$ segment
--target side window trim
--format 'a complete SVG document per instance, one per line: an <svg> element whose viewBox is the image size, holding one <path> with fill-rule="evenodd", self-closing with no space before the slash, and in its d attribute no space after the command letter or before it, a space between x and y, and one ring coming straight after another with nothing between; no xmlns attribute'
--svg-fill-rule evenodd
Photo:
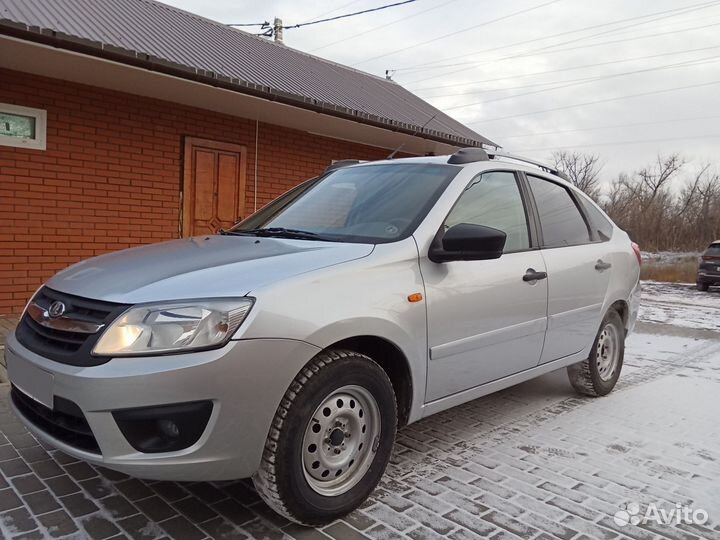
<svg viewBox="0 0 720 540"><path fill-rule="evenodd" d="M523 206L528 231L529 245L529 249L519 251L528 251L540 249L541 243L539 240L533 213L534 211L528 198L528 192L526 192L526 186L522 178L521 171L508 171L513 173Z"/></svg>
<svg viewBox="0 0 720 540"><path fill-rule="evenodd" d="M540 241L540 249L554 249L599 243L592 228L588 217L583 207L573 189L570 189L562 184L539 174L528 174L523 171L522 174L525 184L526 183L529 196L532 202L534 216L536 219L536 225L538 229ZM539 217L539 211L531 188L529 183L528 176L534 177L540 180L554 184L566 191L582 218L587 230L590 241L565 245L551 246L546 245L542 233L542 226Z"/></svg>
<svg viewBox="0 0 720 540"><path fill-rule="evenodd" d="M544 246L544 242L539 218L539 214L534 197L525 173L522 171L515 171L521 187L521 192L525 205L528 222L531 232L531 249L542 249Z"/></svg>
<svg viewBox="0 0 720 540"><path fill-rule="evenodd" d="M527 252L541 249L542 245L534 219L535 208L530 203L529 196L532 196L523 178L523 174L520 170L502 169L488 169L477 174L469 180L443 219L439 228L432 242L437 241L449 216L450 216L465 192L465 190L484 175L492 173L511 173L514 177L517 185L525 216L526 224L528 231L528 237L529 247L525 249L516 250L504 252L503 255L507 254Z"/></svg>

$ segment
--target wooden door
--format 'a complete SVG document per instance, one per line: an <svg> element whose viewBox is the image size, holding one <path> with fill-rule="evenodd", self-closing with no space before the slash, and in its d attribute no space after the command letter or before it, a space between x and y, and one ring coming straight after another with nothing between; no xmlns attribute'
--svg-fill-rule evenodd
<svg viewBox="0 0 720 540"><path fill-rule="evenodd" d="M245 216L245 191L246 147L239 145L188 137L185 139L184 158L184 177L182 231L183 236L189 236L216 233L220 228L228 228Z"/></svg>

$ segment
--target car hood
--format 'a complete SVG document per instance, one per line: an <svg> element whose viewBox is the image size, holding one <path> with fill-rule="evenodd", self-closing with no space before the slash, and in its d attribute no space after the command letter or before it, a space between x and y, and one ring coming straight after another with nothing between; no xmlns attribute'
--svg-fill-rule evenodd
<svg viewBox="0 0 720 540"><path fill-rule="evenodd" d="M244 236L226 236L213 235L195 237L128 249L88 259L63 270L48 281L47 286L58 291L89 298L121 303L136 303L197 298L243 296L260 287L296 275L367 256L373 251L373 244L355 244Z"/></svg>

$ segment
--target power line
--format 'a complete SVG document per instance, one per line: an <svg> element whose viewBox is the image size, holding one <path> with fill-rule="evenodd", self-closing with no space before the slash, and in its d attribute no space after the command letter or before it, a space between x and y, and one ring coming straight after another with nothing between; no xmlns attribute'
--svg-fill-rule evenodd
<svg viewBox="0 0 720 540"><path fill-rule="evenodd" d="M444 110L453 110L505 100L557 90L603 80L642 73L650 72L681 67L689 67L713 62L719 60L720 56L716 55L714 56L655 67L642 69L596 77L592 78L580 79L573 82L565 81L569 84L564 84L549 88L494 98L482 101L465 104L449 107L445 107Z"/></svg>
<svg viewBox="0 0 720 540"><path fill-rule="evenodd" d="M584 106L606 103L621 100L682 90L704 87L720 84L720 80L710 82L671 88L655 90L641 93L633 94L598 100L574 104L524 113L481 120L476 122L472 122L466 125L472 125L515 118L529 116Z"/></svg>
<svg viewBox="0 0 720 540"><path fill-rule="evenodd" d="M518 46L585 31L653 17L660 15L668 15L638 24L645 24L666 18L674 17L680 15L718 5L720 2L713 0L714 1L655 12L643 15L620 19L614 21L592 25L573 30L564 31L553 34L531 39L463 54L405 67L394 68L395 71L410 71L430 69L437 67L450 67L461 65L457 63L440 66L434 66L434 65L450 59L456 59L499 50L511 48ZM577 39L588 39L596 36L592 35L590 36L583 36ZM629 27L614 29L612 31L622 31ZM558 46L559 44L550 45L550 47Z"/></svg>
<svg viewBox="0 0 720 540"><path fill-rule="evenodd" d="M393 25L399 22L405 22L408 20L423 14L443 7L459 0L448 0L448 1L416 13L412 15L394 20L389 22L366 30L343 38L310 50L309 52L313 53L339 43L343 43L361 36Z"/></svg>
<svg viewBox="0 0 720 540"><path fill-rule="evenodd" d="M476 85L484 83L515 79L581 69L648 59L660 57L673 56L690 53L716 49L720 48L720 45L714 46L683 50L636 57L625 58L608 61L561 68L555 69L494 78L462 83L453 83L413 89L415 93L446 88ZM502 90L518 89L534 85L525 85L512 87L494 88L469 92L461 92L454 94L445 94L433 96L427 96L428 98L437 97L446 97L456 95L461 95L492 92ZM540 85L553 84L556 82L548 82L544 83L536 83L535 85Z"/></svg>
<svg viewBox="0 0 720 540"><path fill-rule="evenodd" d="M383 10L394 7L416 2L418 0L402 0L402 1L354 12L327 18L313 20L293 25L285 25L278 28L283 29L294 29L316 24L328 22L351 17L364 14ZM234 23L228 24L225 26L238 27L244 27L259 26L263 29L270 29L270 23L266 21L262 23ZM271 29L269 33L265 33L261 35L271 36L275 29ZM350 2L344 6L350 5L358 2ZM339 8L326 13L331 13L341 8Z"/></svg>
<svg viewBox="0 0 720 540"><path fill-rule="evenodd" d="M593 43L564 48L541 52L535 50L481 62L468 62L454 65L461 65L474 64L477 66L482 66L510 60L539 56L578 50L578 49L599 47L632 41L697 30L718 26L720 22L708 24L695 27L679 29L660 33L649 34L615 40L606 41L598 43ZM453 74L466 70L462 67L461 69L442 74L419 79L413 82L420 82L441 77L447 77Z"/></svg>
<svg viewBox="0 0 720 540"><path fill-rule="evenodd" d="M261 23L229 23L224 26L237 27L251 27L253 26L266 27L270 25L269 21L265 21Z"/></svg>
<svg viewBox="0 0 720 540"><path fill-rule="evenodd" d="M390 8L415 2L416 0L404 0L402 1L364 10L346 14L328 18L292 25L283 26L282 29L293 29L316 24L333 21L346 18Z"/></svg>
<svg viewBox="0 0 720 540"><path fill-rule="evenodd" d="M668 124L680 122L688 122L702 120L719 119L720 115L713 115L709 116L706 115L702 116L678 118L647 122L641 122L621 124L589 127L550 131L538 132L500 136L496 136L497 139L507 139L544 136L549 135L572 133L610 129L617 129L633 127L640 127L654 125Z"/></svg>
<svg viewBox="0 0 720 540"><path fill-rule="evenodd" d="M693 24L701 22L709 22L712 18L716 19L720 16L720 12L706 13L697 13L695 17L686 17L686 15L693 15L697 12L707 9L717 8L716 4L709 5L691 9L687 8L680 12L656 18L650 21L645 22L641 22L636 25L630 25L607 32L621 37L631 35L636 31L637 26L652 23L659 23L652 25L652 28L659 31L670 28L671 29L683 24Z"/></svg>
<svg viewBox="0 0 720 540"><path fill-rule="evenodd" d="M508 19L515 16L527 13L558 2L563 0L551 0L519 11L518 11L493 19L456 31L451 32L435 38L421 42L372 57L353 64L355 66L374 60L388 56L430 43L467 32L471 30L497 22Z"/></svg>
<svg viewBox="0 0 720 540"><path fill-rule="evenodd" d="M680 141L704 139L710 140L720 138L720 134L708 134L706 135L688 136L638 140L620 141L580 144L574 145L552 146L529 148L520 149L515 151L524 153L531 152L568 149L607 146L623 146L639 144L648 144L662 142Z"/></svg>
<svg viewBox="0 0 720 540"><path fill-rule="evenodd" d="M529 51L495 59L481 62L467 62L454 65L461 65L474 64L478 66L492 64L499 62L513 59L552 54L563 52L572 51L583 48L590 48L619 43L655 37L713 27L720 25L720 21L715 23L709 24L696 27L686 28L658 33L632 37L596 43L575 46L566 48L540 52L539 51L543 49ZM463 71L464 67L462 69L417 80L413 82L419 82L440 77L446 77L459 71Z"/></svg>
<svg viewBox="0 0 720 540"><path fill-rule="evenodd" d="M350 6L358 3L363 0L353 0L331 10L322 13L303 22L305 23L317 20L328 15L342 10Z"/></svg>
<svg viewBox="0 0 720 540"><path fill-rule="evenodd" d="M636 17L632 17L598 25L594 25L576 30L558 33L553 36L547 36L526 41L525 43L546 39L550 37L557 37L564 34L575 33L587 30L621 23L639 19L655 18L645 21L599 33L620 32L630 28L685 14L698 10L716 6L719 2L715 1L709 3L697 4L693 6L663 11ZM532 56L544 50L548 54L566 51L571 51L583 47L593 47L599 45L605 45L627 41L636 38L627 38L607 41L600 44L590 44L547 51L547 49L552 49L560 45L592 38L600 34L594 34L587 36L583 36L564 42L532 49L487 61L475 61L463 62L441 66L430 66L431 69L442 67L464 66L471 64L482 65L491 64L500 61ZM417 83L441 77L446 77L464 71L464 67L438 75L433 75L412 81ZM487 52L504 48L502 47L495 47L482 52ZM664 33L647 35L642 37L654 37ZM521 42L510 45L511 47L523 43Z"/></svg>

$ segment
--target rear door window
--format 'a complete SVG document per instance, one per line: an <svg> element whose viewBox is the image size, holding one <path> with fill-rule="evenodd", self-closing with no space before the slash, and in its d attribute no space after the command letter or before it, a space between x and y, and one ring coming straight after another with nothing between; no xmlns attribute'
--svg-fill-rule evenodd
<svg viewBox="0 0 720 540"><path fill-rule="evenodd" d="M585 220L568 190L563 186L536 176L527 175L528 180L535 200L539 215L544 245L546 247L559 247L583 244L591 242L590 232Z"/></svg>

